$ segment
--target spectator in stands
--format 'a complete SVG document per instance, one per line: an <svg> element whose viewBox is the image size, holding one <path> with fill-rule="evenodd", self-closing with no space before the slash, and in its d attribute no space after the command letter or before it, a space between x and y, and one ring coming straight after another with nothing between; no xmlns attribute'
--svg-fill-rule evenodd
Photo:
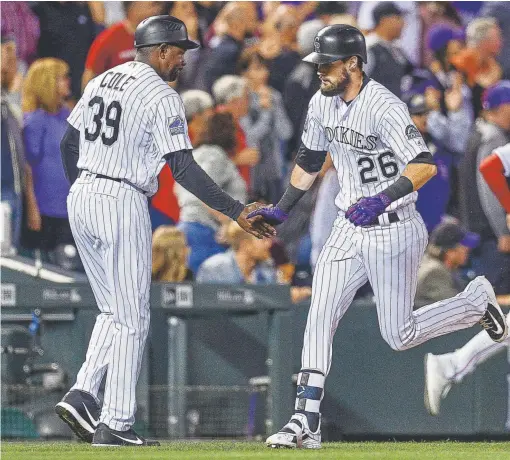
<svg viewBox="0 0 510 460"><path fill-rule="evenodd" d="M152 244L152 278L154 281L167 282L173 282L192 281L194 278L193 272L187 267L187 260L189 252L189 248L187 247L185 235L176 227L163 225L157 228L153 235Z"/></svg>
<svg viewBox="0 0 510 460"><path fill-rule="evenodd" d="M40 34L39 21L30 8L29 2L21 1L13 2L2 2L1 15L1 33L5 36L10 35L16 43L18 56L18 64L20 72L24 74L31 62L35 59L37 50L37 44Z"/></svg>
<svg viewBox="0 0 510 460"><path fill-rule="evenodd" d="M470 250L478 246L480 239L478 234L465 231L455 220L445 220L432 231L427 248L418 272L417 290L415 298L416 306L427 305L431 303L453 297L463 290L466 284L462 279L459 268L465 265L468 259Z"/></svg>
<svg viewBox="0 0 510 460"><path fill-rule="evenodd" d="M186 121L187 119L189 137L193 144L201 144L204 133L207 131L208 121L210 117L214 112L214 103L213 99L209 93L199 90L190 90L181 94L185 111Z"/></svg>
<svg viewBox="0 0 510 460"><path fill-rule="evenodd" d="M442 25L431 28L427 37L428 46L433 52L434 59L430 66L430 70L433 75L433 80L425 83L428 87L425 92L427 105L431 111L429 118L429 130L436 137L442 140L445 144L450 145L452 150L462 154L465 150L470 129L473 122L473 109L470 89L464 82L462 75L453 68L450 62L463 48L463 34L461 30Z"/></svg>
<svg viewBox="0 0 510 460"><path fill-rule="evenodd" d="M251 175L251 188L254 195L263 197L271 203L277 202L282 197L283 159L282 145L289 140L292 134L292 126L284 108L281 94L268 86L269 71L266 61L256 52L247 52L241 58L239 64L239 71L248 84L250 101L248 114L241 119L241 125L247 137L247 144L256 146L260 153L260 159L257 165L252 168Z"/></svg>
<svg viewBox="0 0 510 460"><path fill-rule="evenodd" d="M210 51L204 66L205 87L210 92L215 82L222 76L235 74L238 61L245 45L245 38L253 33L254 21L251 17L257 13L252 10L253 5L243 5L242 2L228 2L221 11L215 24L221 24L221 30L216 31L219 35L218 42Z"/></svg>
<svg viewBox="0 0 510 460"><path fill-rule="evenodd" d="M462 76L457 72L451 73L451 81L449 84L449 88L445 90L434 81L425 90L425 99L427 107L430 111L427 124L427 128L434 137L442 142L446 145L454 152L462 155L465 150L469 136L470 130L473 123L473 112L469 89L464 86Z"/></svg>
<svg viewBox="0 0 510 460"><path fill-rule="evenodd" d="M34 2L33 11L39 17L41 34L38 44L38 58L51 57L61 59L67 63L70 69L71 77L71 91L74 99L78 100L81 95L81 80L88 51L96 35L96 26L93 21L87 2Z"/></svg>
<svg viewBox="0 0 510 460"><path fill-rule="evenodd" d="M480 171L486 182L505 210L506 215L507 226L510 232L510 158L508 154L510 150L510 143L496 149L493 153L483 160L480 165Z"/></svg>
<svg viewBox="0 0 510 460"><path fill-rule="evenodd" d="M202 32L199 26L199 18L196 9L195 3L190 1L175 1L171 2L166 2L166 10L168 14L181 20L185 23L188 33L188 38L200 44L201 48L190 50L186 53L186 65L179 74L176 87L179 92L189 89L197 88L199 85L199 78L200 74L199 69L205 55L203 47L203 41Z"/></svg>
<svg viewBox="0 0 510 460"><path fill-rule="evenodd" d="M88 2L94 21L102 30L118 22L124 21L126 17L125 8L122 1L112 1L108 1L98 2L94 1Z"/></svg>
<svg viewBox="0 0 510 460"><path fill-rule="evenodd" d="M160 225L176 224L179 219L179 206L174 191L175 181L169 167L166 164L161 171L158 178L159 185L157 193L151 199L151 205L149 209L151 220L153 230ZM206 130L208 118L212 115L214 103L212 98L208 93L198 90L190 90L181 94L185 111L186 118L188 125L188 131L190 139L193 145L198 146L202 141L203 135Z"/></svg>
<svg viewBox="0 0 510 460"><path fill-rule="evenodd" d="M294 6L281 4L268 19L272 26L266 34L259 44L258 51L267 61L269 70L269 85L281 93L283 91L286 79L296 66L300 63L301 59L298 51L297 34L300 25L298 9Z"/></svg>
<svg viewBox="0 0 510 460"><path fill-rule="evenodd" d="M497 294L502 294L510 292L510 231L506 224L506 215L505 211L484 180L479 170L480 163L498 147L510 142L510 81L505 80L485 90L483 104L485 119L479 119L475 125L475 129L470 138L466 153L460 165L460 192L459 197L461 208L462 223L471 231L480 234L481 240L480 247L474 253L472 268L479 274L484 274L494 287Z"/></svg>
<svg viewBox="0 0 510 460"><path fill-rule="evenodd" d="M502 34L503 42L502 49L506 50L506 52L499 53L498 60L502 67L503 71L503 78L510 79L510 54L508 50L510 46L510 3L507 1L492 1L488 2L484 2L480 13L482 17L493 18L497 21Z"/></svg>
<svg viewBox="0 0 510 460"><path fill-rule="evenodd" d="M15 116L19 119L21 126L22 124L21 101L21 94L22 76L18 70L17 57L17 48L14 36L12 35L2 35L2 53L1 57L2 65L2 102L4 100L10 104Z"/></svg>
<svg viewBox="0 0 510 460"><path fill-rule="evenodd" d="M246 202L246 186L235 165L229 157L228 152L232 152L235 146L235 125L232 116L227 113L219 113L211 116L208 121L206 133L201 140L201 144L193 150L193 155L196 161L211 177L219 186L236 199L242 202ZM180 220L179 227L186 236L190 248L189 267L196 273L203 261L215 254L225 251L225 248L216 242L216 234L220 226L230 222L228 218L204 205L199 199L179 185L175 185L175 190L180 208Z"/></svg>
<svg viewBox="0 0 510 460"><path fill-rule="evenodd" d="M472 94L475 118L477 117L482 109L482 94L484 90L499 81L502 77L502 68L496 59L500 54L502 47L502 38L501 31L495 19L491 18L480 18L472 21L467 27L466 32L467 47L451 58L451 62L458 71L462 72L468 85L472 89Z"/></svg>
<svg viewBox="0 0 510 460"><path fill-rule="evenodd" d="M70 186L65 174L61 158L60 143L68 124L66 120L71 111L63 104L70 93L69 67L63 60L52 58L44 58L35 61L30 67L24 82L22 108L25 116L24 139L27 159L32 168L35 193L42 220L41 230L37 237L37 246L47 253L53 250L60 244L72 244L73 240L68 218L66 201Z"/></svg>
<svg viewBox="0 0 510 460"><path fill-rule="evenodd" d="M432 53L432 59L429 68L443 87L447 88L449 81L449 73L454 70L451 61L458 53L464 49L464 32L459 28L455 28L451 26L442 24L431 27L426 38L427 47Z"/></svg>
<svg viewBox="0 0 510 460"><path fill-rule="evenodd" d="M233 151L228 152L234 162L238 167L242 176L246 182L249 190L251 182L250 177L250 168L256 165L259 161L260 155L257 147L252 144L248 144L246 134L243 130L240 124L241 118L247 115L249 107L249 94L246 81L241 77L233 75L225 75L216 81L213 86L212 93L217 105L217 111L230 113L233 117L236 127L236 143Z"/></svg>
<svg viewBox="0 0 510 460"><path fill-rule="evenodd" d="M138 24L147 17L162 14L163 10L163 3L156 1L144 2L142 1L124 2L124 6L126 14L126 19L110 27L99 34L92 44L88 53L82 78L82 88L84 88L91 79L109 69L126 62L133 60L135 55L134 40L134 32Z"/></svg>
<svg viewBox="0 0 510 460"><path fill-rule="evenodd" d="M196 1L195 4L195 8L197 12L199 19L199 25L200 29L204 32L203 35L213 23L223 6L222 2L208 1Z"/></svg>
<svg viewBox="0 0 510 460"><path fill-rule="evenodd" d="M354 16L350 14L339 14L337 15L333 15L329 20L328 25L339 24L345 24L350 25L354 27L358 27L358 25L355 16Z"/></svg>
<svg viewBox="0 0 510 460"><path fill-rule="evenodd" d="M39 231L41 224L41 219L33 188L32 171L25 158L22 130L21 111L9 101L8 91L17 70L16 49L13 37L2 34L1 39L1 200L8 203L11 209L11 244L15 249L19 249L21 232L23 221L23 214L26 214L28 228L34 231Z"/></svg>
<svg viewBox="0 0 510 460"><path fill-rule="evenodd" d="M428 129L431 112L427 105L424 95L419 93L415 94L404 95L404 99L407 105L413 121L420 132L429 150L432 154L437 168L437 174L419 190L416 205L417 209L421 214L429 233L438 225L445 214L450 197L451 190L450 187L451 172L454 160L454 155L449 149L450 144L448 142L449 138L447 134L442 137L437 137Z"/></svg>
<svg viewBox="0 0 510 460"><path fill-rule="evenodd" d="M382 84L400 98L402 91L403 80L406 75L410 74L412 70L412 66L400 47L395 41L400 37L404 23L401 10L392 2L381 2L373 9L373 15L375 26L373 33L367 37L367 63L365 67L365 72L375 80Z"/></svg>
<svg viewBox="0 0 510 460"><path fill-rule="evenodd" d="M276 238L273 238L270 250L271 258L274 264L276 271L276 280L277 284L282 284L291 285L290 291L292 303L297 303L310 297L312 292L310 285L301 285L301 280L295 279L296 271L295 265L291 263L284 245L281 241Z"/></svg>
<svg viewBox="0 0 510 460"><path fill-rule="evenodd" d="M307 112L308 105L311 98L319 89L320 85L320 81L317 76L314 64L307 62L301 61L286 80L283 95L283 99L286 111L291 121L293 128L293 134L287 145L287 151L286 160L291 161L294 157L300 144L302 132ZM297 34L298 49L301 57L308 55L313 51L313 40L318 31L322 29L326 25L319 19L305 22L300 27Z"/></svg>
<svg viewBox="0 0 510 460"><path fill-rule="evenodd" d="M405 19L400 38L396 42L409 61L415 65L419 65L421 61L420 50L420 33L422 28L418 2L410 1L396 1L394 3L401 12L405 15ZM384 1L362 1L357 14L357 26L367 37L374 32L376 24L374 18L374 9L380 5ZM324 4L330 2L320 2Z"/></svg>
<svg viewBox="0 0 510 460"><path fill-rule="evenodd" d="M331 24L331 18L335 16L344 14L348 13L348 6L347 2L337 1L329 1L325 2L317 2L315 9L315 16L325 24ZM365 3L371 3L369 2L362 2Z"/></svg>
<svg viewBox="0 0 510 460"><path fill-rule="evenodd" d="M277 278L276 271L270 253L271 239L259 239L243 231L236 222L229 222L227 233L227 238L231 246L229 250L223 253L215 255L209 258L201 265L196 278L197 282L213 284L219 283L234 284L276 284Z"/></svg>
<svg viewBox="0 0 510 460"><path fill-rule="evenodd" d="M427 37L431 29L438 26L445 27L457 30L461 29L466 22L464 22L451 2L427 2L416 2L419 6L420 31L421 45L420 49L421 53L421 64L425 67L429 67L433 59L433 55L427 45Z"/></svg>

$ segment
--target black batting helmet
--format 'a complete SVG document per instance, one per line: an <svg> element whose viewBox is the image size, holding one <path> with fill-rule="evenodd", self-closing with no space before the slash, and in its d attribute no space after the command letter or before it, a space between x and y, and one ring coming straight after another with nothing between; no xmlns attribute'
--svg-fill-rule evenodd
<svg viewBox="0 0 510 460"><path fill-rule="evenodd" d="M302 61L310 62L316 64L324 64L329 63L353 56L359 56L366 64L367 60L367 55L365 39L361 31L351 25L341 24L326 26L318 32L314 39L314 51L305 57Z"/></svg>
<svg viewBox="0 0 510 460"><path fill-rule="evenodd" d="M153 46L161 44L168 44L188 50L197 48L200 46L188 38L187 30L184 22L174 17L167 15L162 15L158 16L153 16L145 19L136 27L134 48L139 48L149 46Z"/></svg>

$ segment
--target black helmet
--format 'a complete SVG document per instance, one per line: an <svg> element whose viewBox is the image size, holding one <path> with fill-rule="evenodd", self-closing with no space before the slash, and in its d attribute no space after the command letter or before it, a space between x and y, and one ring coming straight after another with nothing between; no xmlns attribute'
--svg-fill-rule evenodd
<svg viewBox="0 0 510 460"><path fill-rule="evenodd" d="M183 21L168 15L161 15L159 16L154 16L144 19L137 27L135 33L135 41L134 46L137 48L162 44L168 44L188 50L199 48L198 44L188 39L187 29Z"/></svg>
<svg viewBox="0 0 510 460"><path fill-rule="evenodd" d="M302 60L316 64L324 64L329 63L353 56L359 56L366 64L367 60L367 55L365 39L361 31L351 25L341 24L326 26L318 32L314 39L314 51Z"/></svg>

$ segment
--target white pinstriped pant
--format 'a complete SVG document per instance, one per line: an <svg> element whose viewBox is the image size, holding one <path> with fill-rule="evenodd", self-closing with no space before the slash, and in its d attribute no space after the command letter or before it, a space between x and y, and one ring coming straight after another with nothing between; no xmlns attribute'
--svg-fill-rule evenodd
<svg viewBox="0 0 510 460"><path fill-rule="evenodd" d="M73 185L67 200L70 224L73 234L100 312L94 327L84 363L79 372L73 389L83 390L97 396L103 376L107 372L104 400L100 420L114 430L127 430L133 425L136 408L135 390L150 322L149 302L151 275L151 227L146 197L130 185L88 175L88 178L79 178Z"/></svg>
<svg viewBox="0 0 510 460"><path fill-rule="evenodd" d="M484 313L487 302L487 294L478 280L474 280L464 291L453 298L438 302L413 311L414 298L417 285L417 273L428 239L427 231L420 215L412 205L398 211L400 222L364 228L354 226L343 216L337 217L330 235L318 258L313 280L311 304L306 325L302 355L302 369L317 369L327 375L331 364L332 341L339 322L351 303L357 290L368 280L374 291L380 330L383 338L394 351L408 349L438 336L474 325Z"/></svg>

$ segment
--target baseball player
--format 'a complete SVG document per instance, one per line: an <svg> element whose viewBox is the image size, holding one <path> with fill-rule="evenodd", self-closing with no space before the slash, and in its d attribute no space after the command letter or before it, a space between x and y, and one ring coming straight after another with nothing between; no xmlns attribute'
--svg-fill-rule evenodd
<svg viewBox="0 0 510 460"><path fill-rule="evenodd" d="M439 415L441 400L446 397L452 385L461 382L466 376L470 374L481 364L491 358L510 345L510 335L504 342L494 343L485 333L481 332L474 337L463 346L451 353L436 355L429 353L425 356L425 384L424 403L430 415ZM510 143L497 149L481 162L479 169L489 186L496 196L507 213L507 224L510 231ZM510 81L498 91L495 87L493 91L497 91L507 98L510 104ZM507 314L507 323L510 322L510 314ZM510 418L507 422L507 428L510 429Z"/></svg>
<svg viewBox="0 0 510 460"><path fill-rule="evenodd" d="M93 330L85 361L78 374L76 383L56 407L57 413L80 438L96 446L153 445L158 443L143 438L132 429L136 406L135 391L150 320L149 301L151 274L151 227L148 210L148 198L157 191L157 177L165 162L169 164L177 181L211 207L237 221L242 228L258 237L273 236L274 230L260 219L248 221L246 215L258 205L245 206L222 191L193 160L183 104L179 96L167 83L176 79L185 64L184 57L186 50L197 48L196 44L188 39L186 27L182 21L170 16L153 16L141 22L135 32L136 60L115 67L91 80L68 120L69 126L61 145L63 159L72 185L67 203L72 231L100 311ZM97 397L100 383L107 372L103 406L101 411Z"/></svg>
<svg viewBox="0 0 510 460"><path fill-rule="evenodd" d="M329 26L319 31L314 40L314 51L303 60L317 64L317 72L321 82L320 90L311 99L290 185L277 205L259 208L250 216L263 216L268 223L279 224L285 221L290 210L312 185L329 151L338 174L340 190L335 202L340 211L331 233L320 254L315 268L311 305L305 330L294 415L280 431L266 439L267 446L321 448L320 409L325 380L330 368L333 336L340 320L351 303L357 290L368 280L374 291L381 334L393 350L405 350L435 337L480 323L495 341L503 341L507 334L507 326L491 285L484 277L475 278L458 296L413 311L418 269L428 238L423 220L415 208L416 191L436 173L436 166L404 103L382 85L366 77L361 68L367 57L364 36L354 27L342 24Z"/></svg>

